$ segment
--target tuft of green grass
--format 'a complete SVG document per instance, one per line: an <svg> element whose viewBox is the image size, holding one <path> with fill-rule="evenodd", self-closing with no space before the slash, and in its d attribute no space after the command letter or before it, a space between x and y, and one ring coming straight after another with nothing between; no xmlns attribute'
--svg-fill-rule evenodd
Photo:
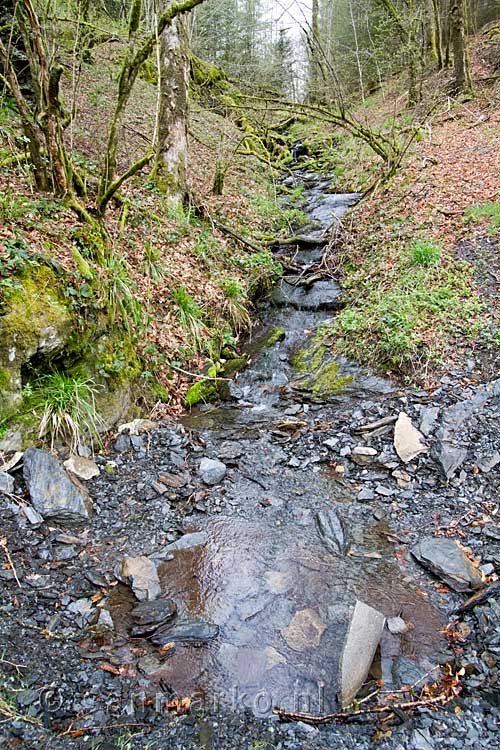
<svg viewBox="0 0 500 750"><path fill-rule="evenodd" d="M144 312L140 303L135 294L135 286L130 277L127 262L113 252L104 262L105 279L102 291L111 327L118 321L122 323L126 330L130 331L133 326L139 327L144 321Z"/></svg>
<svg viewBox="0 0 500 750"><path fill-rule="evenodd" d="M430 240L425 238L414 240L410 246L410 256L413 264L427 267L436 264L440 261L442 254L442 248Z"/></svg>
<svg viewBox="0 0 500 750"><path fill-rule="evenodd" d="M182 286L172 292L172 298L178 309L179 323L189 336L192 345L196 352L200 353L205 349L207 334L207 327L204 322L204 312L201 307L187 291L185 287Z"/></svg>
<svg viewBox="0 0 500 750"><path fill-rule="evenodd" d="M49 437L52 449L57 439L67 444L73 451L88 438L93 443L100 444L99 429L104 425L96 406L96 398L101 387L94 380L78 376L73 376L60 372L55 372L39 378L25 387L23 394L28 407L40 415L39 438Z"/></svg>
<svg viewBox="0 0 500 750"><path fill-rule="evenodd" d="M159 250L152 244L150 240L146 240L144 247L143 269L145 273L151 280L156 282L164 279L167 275L163 259Z"/></svg>
<svg viewBox="0 0 500 750"><path fill-rule="evenodd" d="M252 320L248 308L249 302L246 291L242 284L237 279L226 279L221 282L220 286L224 294L223 309L225 317L227 318L233 330L237 333L247 330L251 327Z"/></svg>
<svg viewBox="0 0 500 750"><path fill-rule="evenodd" d="M463 220L465 224L472 222L478 222L484 219L489 219L491 220L489 232L492 236L498 233L500 229L500 203L487 202L486 203L470 207L464 213Z"/></svg>

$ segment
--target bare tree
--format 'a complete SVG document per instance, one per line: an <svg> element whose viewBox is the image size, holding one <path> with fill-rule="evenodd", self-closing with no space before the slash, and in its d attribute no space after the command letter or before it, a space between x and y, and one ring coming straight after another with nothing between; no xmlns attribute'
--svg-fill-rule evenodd
<svg viewBox="0 0 500 750"><path fill-rule="evenodd" d="M454 74L455 78L454 85L458 91L472 88L466 33L466 13L465 0L451 0L450 7L450 20L451 42L453 51L454 65Z"/></svg>
<svg viewBox="0 0 500 750"><path fill-rule="evenodd" d="M175 203L182 202L187 192L186 179L186 169L188 154L187 125L188 109L189 61L185 23L183 18L177 17L166 27L161 35L159 53L159 94L154 174L158 187ZM171 4L168 0L164 1L164 10Z"/></svg>

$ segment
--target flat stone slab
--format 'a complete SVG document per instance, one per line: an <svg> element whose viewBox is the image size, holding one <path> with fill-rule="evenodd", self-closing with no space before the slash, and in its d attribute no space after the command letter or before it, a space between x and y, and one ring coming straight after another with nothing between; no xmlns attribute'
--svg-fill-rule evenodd
<svg viewBox="0 0 500 750"><path fill-rule="evenodd" d="M480 588L484 584L479 570L474 567L462 549L455 540L437 537L425 537L410 551L417 561L444 581L452 589L459 592Z"/></svg>
<svg viewBox="0 0 500 750"><path fill-rule="evenodd" d="M383 632L385 623L385 616L379 611L359 600L355 604L352 614L341 659L340 674L340 697L342 706L345 707L351 703L362 686L368 674Z"/></svg>
<svg viewBox="0 0 500 750"><path fill-rule="evenodd" d="M70 478L63 467L55 457L46 451L35 448L29 448L24 455L24 476L34 508L45 518L52 518L62 522L84 522L91 518L92 504L89 496L85 489L74 479Z"/></svg>

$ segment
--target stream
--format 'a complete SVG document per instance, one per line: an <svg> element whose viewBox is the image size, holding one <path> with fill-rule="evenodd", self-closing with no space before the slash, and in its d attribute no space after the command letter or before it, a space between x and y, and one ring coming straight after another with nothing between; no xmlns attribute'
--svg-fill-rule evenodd
<svg viewBox="0 0 500 750"><path fill-rule="evenodd" d="M331 194L327 177L302 172L292 179L304 185L305 211L311 220L295 245L279 247L276 254L290 269L261 309L261 324L246 347L251 364L230 383L230 399L215 405L203 405L182 420L194 448L189 458L198 464L201 455L225 464L225 476L198 493L200 499L209 496L216 512L199 516L186 535L156 556L163 598L174 600L178 618L148 643L138 665L152 692L166 686L176 695L196 696L200 703L250 709L257 716L269 715L273 707L322 713L337 710L351 701L367 676L383 680L387 690L411 684L434 667L443 649L443 615L423 596L415 580L397 562L391 530L384 519L362 513L328 448L335 443L337 426L363 402L376 405L396 391L392 383L342 358L334 360L327 351L315 356L316 381L297 364L301 352L314 345L314 333L333 316L342 304L342 289L326 270L330 236L349 208L359 200L358 194ZM111 598L110 608L117 630L115 650L122 661L132 660L135 641L129 637L134 597L125 586L119 586ZM384 624L384 618L400 618L409 626L395 635ZM321 373L334 374L338 387L327 388ZM314 435L327 430L329 437L319 451ZM364 458L365 440L360 439L360 464ZM184 639L182 625L194 631Z"/></svg>

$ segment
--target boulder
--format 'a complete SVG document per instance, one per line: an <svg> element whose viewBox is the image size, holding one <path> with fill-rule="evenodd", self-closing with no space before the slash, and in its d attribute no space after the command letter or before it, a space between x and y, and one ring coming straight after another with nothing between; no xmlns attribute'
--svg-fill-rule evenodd
<svg viewBox="0 0 500 750"><path fill-rule="evenodd" d="M155 564L147 556L138 556L134 557L125 557L122 563L121 572L122 577L130 584L134 594L139 601L150 601L155 599L161 594L160 582Z"/></svg>
<svg viewBox="0 0 500 750"><path fill-rule="evenodd" d="M428 536L422 540L410 551L417 561L440 578L451 588L459 592L480 588L483 584L481 573L472 564L462 549L455 540L446 538Z"/></svg>
<svg viewBox="0 0 500 750"><path fill-rule="evenodd" d="M84 522L90 519L92 512L92 505L90 497L86 491L77 481L69 476L56 458L46 451L35 448L29 448L24 455L24 476L33 506L44 518L50 518L65 523L71 523Z"/></svg>

